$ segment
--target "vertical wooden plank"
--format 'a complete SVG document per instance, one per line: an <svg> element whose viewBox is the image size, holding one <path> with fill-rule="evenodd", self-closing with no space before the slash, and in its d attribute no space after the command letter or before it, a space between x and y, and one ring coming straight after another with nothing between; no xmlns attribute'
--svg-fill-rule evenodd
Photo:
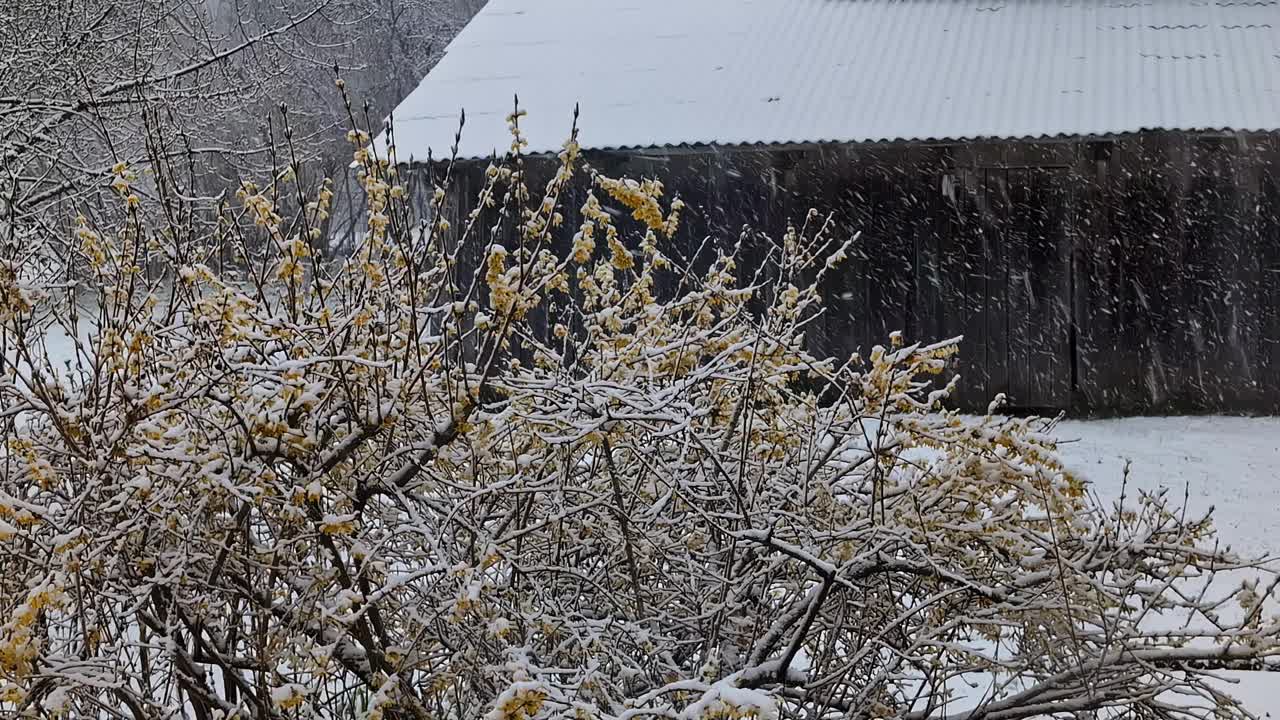
<svg viewBox="0 0 1280 720"><path fill-rule="evenodd" d="M1186 321L1190 290L1185 282L1186 252L1188 239L1186 193L1177 190L1186 187L1185 175L1192 162L1187 135L1161 132L1152 136L1154 157L1150 165L1149 187L1151 193L1149 226L1141 229L1147 238L1140 275L1148 302L1145 308L1153 334L1151 364L1163 375L1164 391L1159 410L1179 412L1208 409L1197 398L1190 376L1191 361L1194 355L1190 342L1192 326Z"/></svg>
<svg viewBox="0 0 1280 720"><path fill-rule="evenodd" d="M842 281L836 290L832 303L834 308L839 308L842 316L840 327L843 355L867 351L870 334L868 287L871 260L869 248L874 244L877 231L874 208L877 201L871 179L874 174L874 161L861 151L852 163L838 202L841 215L847 225L846 233L861 232L859 239L851 245L841 273Z"/></svg>
<svg viewBox="0 0 1280 720"><path fill-rule="evenodd" d="M1170 278L1166 266L1172 264L1166 254L1179 251L1180 246L1172 179L1168 173L1167 157L1157 137L1141 136L1121 144L1122 161L1118 168L1116 188L1110 199L1112 241L1116 247L1119 270L1119 287L1115 321L1116 343L1110 361L1119 365L1107 386L1111 394L1107 406L1131 408L1144 411L1166 406L1177 389L1179 364L1169 351L1177 352L1177 324L1169 325L1162 320L1173 312L1166 306L1177 292L1169 286Z"/></svg>
<svg viewBox="0 0 1280 720"><path fill-rule="evenodd" d="M1244 193L1235 170L1235 139L1209 136L1193 142L1194 176L1186 199L1187 211L1186 281L1187 329L1194 350L1189 359L1189 400L1195 409L1216 410L1247 405L1255 396L1253 371L1257 351L1257 313L1254 296L1247 288L1257 285L1258 247L1246 240L1244 216Z"/></svg>
<svg viewBox="0 0 1280 720"><path fill-rule="evenodd" d="M1030 359L1033 352L1032 328L1035 299L1032 293L1030 272L1031 264L1030 257L1038 230L1040 190L1038 173L1025 168L1015 168L1007 171L1008 185L1007 215L1002 234L1003 274L1004 283L1007 372L1006 392L1012 405L1016 407L1037 407L1038 399L1034 396L1038 392L1031 374Z"/></svg>
<svg viewBox="0 0 1280 720"><path fill-rule="evenodd" d="M823 288L827 315L824 325L832 355L844 359L860 348L865 339L866 311L864 300L860 293L860 278L866 275L862 242L853 245L846 260L828 273ZM824 160L824 165L817 169L806 188L821 202L813 205L824 219L829 212L834 218L828 235L833 243L844 243L856 232L868 230L859 188L860 178L865 170L863 164L852 159L852 151L843 148Z"/></svg>
<svg viewBox="0 0 1280 720"><path fill-rule="evenodd" d="M788 190L793 196L794 220L801 228L810 209L817 211L819 217L834 216L826 237L832 239L843 236L842 215L837 206L841 188L845 182L842 172L844 168L838 159L841 154L839 148L828 146L816 147L797 162L794 172L794 181L789 184ZM847 266L826 274L819 288L823 298L823 315L809 325L806 335L808 346L822 355L840 357L847 355L849 311L838 297ZM820 224L816 222L810 225L806 236L813 237L818 233Z"/></svg>
<svg viewBox="0 0 1280 720"><path fill-rule="evenodd" d="M985 364L987 379L987 395L992 396L998 393L1010 394L1009 339L1010 309L1008 291L1009 262L1006 241L1010 226L1009 217L1009 171L999 167L991 167L983 171L982 197L984 203L982 217L983 256L981 269L984 288L984 302L980 311L985 321Z"/></svg>
<svg viewBox="0 0 1280 720"><path fill-rule="evenodd" d="M901 307L897 315L897 323L904 337L914 340L919 339L915 322L917 296L915 265L917 239L923 227L927 227L929 223L927 214L932 196L937 194L927 173L922 170L922 165L929 162L929 155L913 148L902 167L902 179L908 189L901 210L903 227L899 231L896 241L896 251L895 296Z"/></svg>
<svg viewBox="0 0 1280 720"><path fill-rule="evenodd" d="M1033 270L1033 277L1040 279L1043 285L1040 295L1046 298L1040 364L1044 368L1045 408L1068 409L1072 403L1073 381L1073 273L1074 234L1072 213L1073 185L1068 172L1060 169L1046 173L1045 265Z"/></svg>
<svg viewBox="0 0 1280 720"><path fill-rule="evenodd" d="M1084 407L1090 409L1103 407L1112 400L1110 393L1114 371L1116 302L1119 294L1118 266L1115 260L1116 244L1112 237L1109 207L1114 174L1111 170L1115 148L1111 141L1083 144L1076 169L1078 180L1074 224L1077 249L1074 260L1076 344L1077 387Z"/></svg>
<svg viewBox="0 0 1280 720"><path fill-rule="evenodd" d="M922 228L918 249L916 277L918 318L916 331L921 341L933 341L962 336L961 351L950 372L958 372L963 376L954 403L967 408L984 408L989 401L982 372L981 358L973 357L983 351L981 323L976 323L972 305L982 297L974 292L973 279L981 248L974 197L977 188L971 172L967 171L955 148L948 147L938 151L928 182L931 187L928 221Z"/></svg>
<svg viewBox="0 0 1280 720"><path fill-rule="evenodd" d="M1263 310L1260 305L1258 291L1262 281L1263 261L1262 241L1253 230L1257 222L1259 182L1258 154L1252 143L1244 138L1232 138L1227 147L1226 159L1228 175L1234 194L1231 205L1234 211L1227 219L1232 240L1227 249L1231 283L1233 287L1235 300L1227 335L1228 346L1234 349L1239 365L1238 379L1228 382L1224 410L1233 406L1242 410L1261 410L1264 406L1264 390L1260 364Z"/></svg>
<svg viewBox="0 0 1280 720"><path fill-rule="evenodd" d="M1039 410L1063 409L1069 406L1071 385L1070 307L1071 253L1067 195L1069 191L1066 173L1058 169L1036 169L1030 171L1032 191L1028 216L1029 231L1026 261L1020 270L1022 291L1026 304L1023 326L1027 334L1027 386L1024 392L1030 407Z"/></svg>
<svg viewBox="0 0 1280 720"><path fill-rule="evenodd" d="M1273 135L1261 142L1259 164L1260 185L1255 224L1255 237L1259 251L1260 274L1258 286L1259 326L1258 370L1262 386L1259 410L1266 412L1277 412L1280 408L1280 149Z"/></svg>
<svg viewBox="0 0 1280 720"><path fill-rule="evenodd" d="M922 196L918 205L919 221L915 224L914 243L914 298L910 332L912 341L936 341L950 337L944 323L942 307L944 302L943 283L940 267L944 250L943 245L949 215L953 212L953 204L956 191L953 176L945 161L946 149L926 149L928 156L917 169L922 189Z"/></svg>
<svg viewBox="0 0 1280 720"><path fill-rule="evenodd" d="M951 334L963 336L957 365L962 376L957 402L968 408L982 408L990 401L996 391L992 386L987 353L987 254L985 248L983 213L980 207L985 181L982 171L971 166L963 167L954 218L950 224L948 252L944 254L942 273L948 286L945 325L956 330Z"/></svg>
<svg viewBox="0 0 1280 720"><path fill-rule="evenodd" d="M1009 170L1009 200L1004 252L1007 284L1006 288L1009 395L1011 404L1019 408L1041 411L1065 408L1070 400L1069 293L1069 257L1062 175L1061 170L1030 167Z"/></svg>
<svg viewBox="0 0 1280 720"><path fill-rule="evenodd" d="M868 179L871 193L874 198L872 232L863 237L865 247L867 303L865 310L868 324L867 345L888 344L890 333L906 330L906 319L913 282L909 259L914 245L907 240L912 234L912 199L917 190L909 181L901 152L889 152Z"/></svg>

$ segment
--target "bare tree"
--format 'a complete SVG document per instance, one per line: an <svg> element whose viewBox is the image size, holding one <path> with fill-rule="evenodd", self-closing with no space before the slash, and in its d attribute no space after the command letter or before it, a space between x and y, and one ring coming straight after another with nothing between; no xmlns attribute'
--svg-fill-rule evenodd
<svg viewBox="0 0 1280 720"><path fill-rule="evenodd" d="M123 6L118 3L89 0L68 2L7 4L2 31L5 56L0 60L0 150L6 161L0 187L10 218L27 218L47 204L89 187L104 185L112 166L121 161L136 163L145 157L143 122L171 120L181 116L189 133L218 122L218 108L239 102L239 89L227 85L220 73L233 58L272 38L284 35L315 17L324 7L323 3L250 36L232 39L213 35L200 5L181 0L156 0Z"/></svg>
<svg viewBox="0 0 1280 720"><path fill-rule="evenodd" d="M319 2L144 0L126 5L108 0L61 0L49 3L7 3L0 12L0 231L12 256L23 244L17 233L40 233L46 238L67 235L66 219L101 208L98 195L111 181L111 168L122 161L136 168L155 157L177 158L186 199L217 194L221 187L270 172L285 141L280 134L280 105L289 107L298 150L308 152L312 173L345 179L349 157L341 141L350 118L341 102L316 88L330 87L335 65L375 112L385 112L411 89L467 17L452 0L323 0ZM136 189L145 196L155 192L146 173Z"/></svg>

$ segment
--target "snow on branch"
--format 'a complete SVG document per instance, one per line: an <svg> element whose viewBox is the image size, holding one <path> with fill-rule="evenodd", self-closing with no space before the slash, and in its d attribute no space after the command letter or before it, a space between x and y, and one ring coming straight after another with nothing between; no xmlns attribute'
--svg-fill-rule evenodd
<svg viewBox="0 0 1280 720"><path fill-rule="evenodd" d="M1190 518L1163 494L1102 508L1057 457L1051 420L961 416L945 408L956 341L908 344L897 334L859 358L827 358L810 352L803 333L823 310L817 282L839 268L849 242L813 212L761 263L745 268L739 246L727 244L698 266L677 259L682 204L653 179L608 178L585 164L572 137L537 188L514 111L511 153L488 169L475 210L454 211L449 165L424 170L432 205L421 215L410 208L404 169L370 152L365 130L350 135L368 212L364 240L347 258L324 258L314 244L333 193L284 171L263 187L247 182L211 227L174 221L133 191L136 174L124 163L112 171L121 224L103 228L81 218L67 240L94 296L87 301L0 267L0 430L0 711L21 716L212 718L856 718L1006 720L1109 710L1139 717L1247 717L1211 680L1214 668L1270 666L1280 628L1267 603L1276 586L1257 563L1217 548L1208 518Z"/></svg>

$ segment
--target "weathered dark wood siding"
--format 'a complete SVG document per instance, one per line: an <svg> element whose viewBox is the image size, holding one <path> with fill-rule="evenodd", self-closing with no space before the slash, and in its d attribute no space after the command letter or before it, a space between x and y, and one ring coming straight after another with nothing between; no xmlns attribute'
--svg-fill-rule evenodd
<svg viewBox="0 0 1280 720"><path fill-rule="evenodd" d="M768 237L779 237L789 220L799 222L810 207L835 214L837 234L862 233L848 264L825 284L828 312L810 336L816 351L841 355L868 349L899 329L910 339L931 340L964 335L958 369L963 377L960 405L979 410L1000 392L1018 409L1102 413L1210 411L1273 412L1280 408L1280 138L1273 134L1231 136L1164 132L1066 141L682 149L665 153L590 153L590 162L611 174L658 177L690 205L673 251L694 262L714 245L736 242L745 227L755 234L742 267L752 268ZM464 168L463 194L477 187L485 162Z"/></svg>

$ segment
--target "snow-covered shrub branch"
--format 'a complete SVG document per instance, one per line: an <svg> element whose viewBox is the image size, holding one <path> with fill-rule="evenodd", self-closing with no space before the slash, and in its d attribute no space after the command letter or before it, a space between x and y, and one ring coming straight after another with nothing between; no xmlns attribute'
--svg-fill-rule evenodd
<svg viewBox="0 0 1280 720"><path fill-rule="evenodd" d="M839 266L852 239L832 237L816 212L774 244L762 263L742 268L732 240L704 267L687 266L665 252L683 208L655 181L603 177L585 166L572 138L546 187L529 188L516 111L511 155L490 169L479 210L453 225L444 220L450 177L437 172L432 213L415 218L395 158L379 158L363 131L350 134L368 204L368 235L354 254L324 261L314 245L333 195L295 163L262 186L246 184L212 231L174 221L131 191L132 170L117 166L113 182L124 220L115 228L80 220L72 242L91 279L83 293L25 284L14 266L0 267L0 424L0 710L24 716L155 718L715 718L824 717L1007 720L1111 708L1140 717L1244 716L1207 679L1211 669L1261 662L1276 652L1277 620L1262 609L1271 586L1232 588L1219 599L1196 591L1217 573L1250 565L1215 546L1208 521L1188 518L1160 495L1116 508L1100 507L1057 459L1050 420L960 416L945 409L954 341L913 345L896 336L858 358L819 358L806 351L805 328L823 310L817 284ZM592 187L581 207L565 207L571 182Z"/></svg>

